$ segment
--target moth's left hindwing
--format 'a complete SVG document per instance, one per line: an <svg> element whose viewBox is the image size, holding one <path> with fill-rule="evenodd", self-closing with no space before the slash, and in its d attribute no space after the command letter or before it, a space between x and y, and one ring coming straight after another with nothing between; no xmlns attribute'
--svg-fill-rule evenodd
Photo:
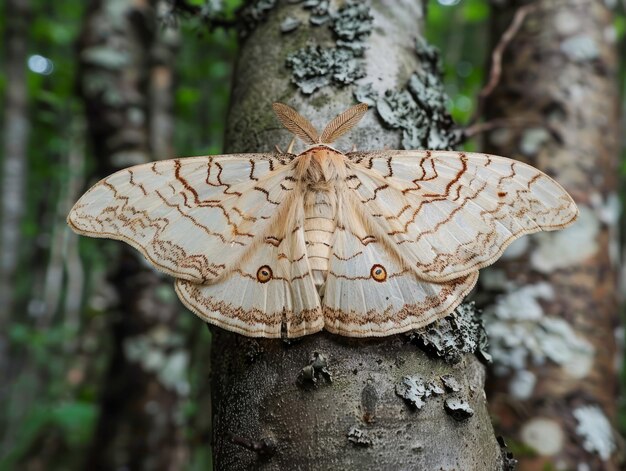
<svg viewBox="0 0 626 471"><path fill-rule="evenodd" d="M185 158L144 164L120 171L100 181L78 201L68 216L69 225L79 234L123 240L136 248L157 268L177 278L177 290L185 304L197 313L228 329L250 335L280 337L283 317L289 317L295 328L305 333L322 328L318 298L308 270L308 263L304 257L297 263L288 263L283 260L295 260L303 255L302 234L291 235L297 216L291 209L301 194L295 187L293 154L241 154L237 155ZM286 280L298 276L300 281L294 286ZM268 280L260 269L269 265ZM268 322L259 318L258 312L265 312ZM205 307L219 312L203 311Z"/></svg>
<svg viewBox="0 0 626 471"><path fill-rule="evenodd" d="M259 241L237 267L216 283L198 284L183 280L176 280L176 291L185 305L203 319L227 329L247 335L273 338L302 336L321 330L324 326L318 294L311 277L305 242L301 194L291 200L287 209L275 222L268 238Z"/></svg>

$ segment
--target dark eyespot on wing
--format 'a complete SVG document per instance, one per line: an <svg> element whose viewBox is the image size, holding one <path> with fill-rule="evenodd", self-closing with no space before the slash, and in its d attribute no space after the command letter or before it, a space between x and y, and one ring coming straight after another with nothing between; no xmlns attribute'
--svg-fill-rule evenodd
<svg viewBox="0 0 626 471"><path fill-rule="evenodd" d="M272 269L267 265L263 265L258 269L257 274L257 280L262 283L265 283L272 279L273 275Z"/></svg>

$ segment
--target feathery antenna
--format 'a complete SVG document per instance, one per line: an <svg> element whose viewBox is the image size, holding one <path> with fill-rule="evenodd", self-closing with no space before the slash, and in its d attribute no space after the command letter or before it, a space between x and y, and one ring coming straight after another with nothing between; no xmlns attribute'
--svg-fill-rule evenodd
<svg viewBox="0 0 626 471"><path fill-rule="evenodd" d="M287 129L307 144L315 144L319 142L319 136L318 132L309 121L292 108L282 103L274 103L272 106L275 113L280 121L285 127Z"/></svg>
<svg viewBox="0 0 626 471"><path fill-rule="evenodd" d="M274 103L272 107L278 118L287 129L307 144L330 144L353 128L362 118L368 110L368 104L361 103L351 107L333 119L325 128L321 136L309 121L292 108L287 105L280 103Z"/></svg>
<svg viewBox="0 0 626 471"><path fill-rule="evenodd" d="M362 118L368 110L368 105L364 103L360 103L348 109L333 119L325 128L319 140L320 143L332 143L355 126Z"/></svg>

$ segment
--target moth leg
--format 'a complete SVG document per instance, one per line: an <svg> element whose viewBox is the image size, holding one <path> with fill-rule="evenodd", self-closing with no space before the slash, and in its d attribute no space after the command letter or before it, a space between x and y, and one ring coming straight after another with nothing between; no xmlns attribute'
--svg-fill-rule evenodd
<svg viewBox="0 0 626 471"><path fill-rule="evenodd" d="M356 144L353 144L352 147L351 152L355 152L357 151L357 147Z"/></svg>
<svg viewBox="0 0 626 471"><path fill-rule="evenodd" d="M275 148L278 153L281 154L283 153L279 146L277 145L275 145Z"/></svg>
<svg viewBox="0 0 626 471"><path fill-rule="evenodd" d="M293 151L293 149L296 139L297 138L293 137L289 144L287 150L285 151L289 154L291 154Z"/></svg>

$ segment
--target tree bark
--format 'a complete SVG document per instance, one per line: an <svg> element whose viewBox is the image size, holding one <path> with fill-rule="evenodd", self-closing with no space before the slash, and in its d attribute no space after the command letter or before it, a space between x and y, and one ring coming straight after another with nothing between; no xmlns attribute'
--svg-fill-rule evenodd
<svg viewBox="0 0 626 471"><path fill-rule="evenodd" d="M2 191L0 221L0 240L2 247L0 254L0 326L0 372L5 373L5 362L7 358L5 333L14 302L15 278L20 252L21 225L25 210L25 194L28 138L30 126L28 114L28 96L26 75L27 53L30 17L30 0L7 0L5 7L6 17L13 20L7 21L3 47L5 55L6 86L4 106L4 132L2 172Z"/></svg>
<svg viewBox="0 0 626 471"><path fill-rule="evenodd" d="M490 132L484 144L487 152L524 160L550 174L570 192L580 207L580 217L572 227L561 232L536 235L512 246L501 262L482 276L484 291L496 296L486 310L496 374L489 388L491 410L497 418L499 431L517 441L521 470L539 470L551 465L564 469L618 469L616 439L610 426L616 415L617 400L615 331L618 326L616 226L618 215L617 185L619 141L619 94L617 86L617 48L610 33L613 17L603 2L540 0L510 45L503 61L501 82L489 100L486 119L515 122L519 124ZM525 1L510 1L493 10L495 43L515 12Z"/></svg>
<svg viewBox="0 0 626 471"><path fill-rule="evenodd" d="M120 254L109 276L119 303L109 312L113 346L112 358L105 379L100 405L100 415L87 465L89 469L130 469L145 470L182 469L188 454L180 418L182 402L189 391L185 375L188 356L182 336L174 332L180 310L170 280L148 268L132 248L116 244ZM90 4L80 41L80 66L79 88L84 101L100 178L129 165L147 162L155 156L161 157L170 151L170 134L162 130L171 128L171 71L172 53L166 52L170 46L160 43L163 39L156 20L155 1L95 0Z"/></svg>
<svg viewBox="0 0 626 471"><path fill-rule="evenodd" d="M217 470L272 469L437 469L496 470L503 465L486 407L483 391L484 369L473 354L458 354L456 364L427 356L403 335L374 339L348 339L323 332L294 341L250 339L215 328L212 352L213 377L214 463ZM255 19L259 22L246 30L247 37L241 48L235 75L231 110L227 125L227 151L234 152L272 151L274 144L286 145L291 136L281 128L271 112L272 101L287 102L319 126L354 103L354 86L339 86L327 76L308 79L330 82L310 96L303 95L290 81L292 72L284 66L287 57L312 41L330 54L342 32L332 34L323 11L310 11L285 0L262 12L258 1L242 13L244 20ZM353 27L367 26L363 6L374 19L370 35L360 38L366 45L363 83L371 83L380 97L405 90L414 72L422 69L429 84L441 84L415 49L414 37L422 33L423 2L373 2L371 7L361 4L361 17L353 20ZM401 133L383 128L373 110L349 136L338 141L338 148L348 150L353 142L361 149L401 148ZM459 381L461 390L426 399L422 410L416 410L399 396L409 397L404 388L410 381L441 384L441 376L449 374ZM468 402L475 415L459 422L445 411L444 401L457 398ZM300 59L324 68L318 49L311 48ZM299 19L302 23L295 31L280 33L291 25ZM423 126L436 121L431 115ZM446 320L432 329L443 329ZM338 3L331 2L331 9L337 10ZM312 81L300 84L305 89ZM358 2L348 2L347 9Z"/></svg>
<svg viewBox="0 0 626 471"><path fill-rule="evenodd" d="M11 360L8 333L12 315L15 307L15 283L21 248L22 221L26 209L25 198L28 138L30 127L28 112L27 67L27 53L31 12L29 0L7 0L4 10L6 17L15 19L6 22L3 47L6 79L3 120L2 176L0 206L0 306L0 376L5 379L0 387L0 399L4 404L10 400L12 381L18 373L15 362ZM14 425L7 410L0 411L0 441L3 449L11 444L11 437L7 435Z"/></svg>

